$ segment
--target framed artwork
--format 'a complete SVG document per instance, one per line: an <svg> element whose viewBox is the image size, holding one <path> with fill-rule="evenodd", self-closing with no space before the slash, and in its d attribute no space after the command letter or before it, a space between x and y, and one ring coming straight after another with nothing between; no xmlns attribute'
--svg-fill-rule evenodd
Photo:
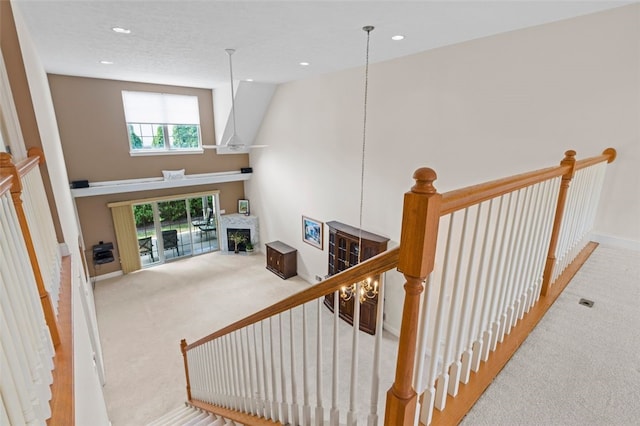
<svg viewBox="0 0 640 426"><path fill-rule="evenodd" d="M318 221L302 215L302 229L303 241L323 251L323 222Z"/></svg>
<svg viewBox="0 0 640 426"><path fill-rule="evenodd" d="M244 199L239 199L238 202L238 212L239 214L243 214L248 216L250 214L249 201L250 200Z"/></svg>

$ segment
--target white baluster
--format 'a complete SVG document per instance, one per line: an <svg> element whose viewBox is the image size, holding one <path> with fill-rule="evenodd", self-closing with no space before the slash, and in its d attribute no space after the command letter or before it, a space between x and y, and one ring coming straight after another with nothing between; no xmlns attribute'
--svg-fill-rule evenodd
<svg viewBox="0 0 640 426"><path fill-rule="evenodd" d="M477 306L476 302L480 279L478 279L475 288L472 284L473 268L474 259L476 258L476 244L477 246L482 210L482 204L479 204L477 208L471 245L469 253L465 281L465 292L463 300L462 317L461 324L466 325L468 322L466 337L461 326L458 336L458 342L457 346L459 351L463 351L461 355L461 370L459 380L463 383L468 383L471 369L472 345L472 333L475 328ZM480 257L482 260L482 252ZM481 268L480 264L477 268ZM473 295L469 294L473 291ZM472 303L472 307L468 306Z"/></svg>
<svg viewBox="0 0 640 426"><path fill-rule="evenodd" d="M420 408L417 412L420 421L427 425L430 423L431 412L433 409L433 398L427 401L426 386L431 386L434 380L431 369L427 372L428 376L426 381L423 385L423 379L426 360L426 356L428 341L428 337L431 330L429 324L431 316L431 312L434 306L433 297L432 273L427 277L426 281L422 304L422 310L420 314L420 321L418 339L418 350L416 362L416 369L414 377L414 387L419 395L425 393Z"/></svg>
<svg viewBox="0 0 640 426"><path fill-rule="evenodd" d="M309 388L308 371L310 367L308 359L308 341L307 325L306 304L302 304L302 313L303 317L302 321L303 339L303 410L303 426L311 426L311 414L309 398Z"/></svg>
<svg viewBox="0 0 640 426"><path fill-rule="evenodd" d="M315 424L319 426L324 425L324 411L323 406L322 383L322 352L323 348L322 339L322 299L316 299L317 309L317 322L316 361L316 399L315 420Z"/></svg>
<svg viewBox="0 0 640 426"><path fill-rule="evenodd" d="M281 416L281 422L285 424L289 423L287 395L286 376L284 360L285 356L284 343L284 334L282 320L282 314L278 314L279 331L280 357L281 386L281 406L280 410Z"/></svg>
<svg viewBox="0 0 640 426"><path fill-rule="evenodd" d="M441 276L439 284L439 292L438 305L436 315L436 321L432 343L432 347L430 363L430 377L435 378L438 359L441 353L440 340L440 336L443 330L446 312L445 308L447 275L451 246L451 238L453 222L452 215L449 215L449 223ZM444 409L446 402L446 390L448 386L448 370L445 368L440 376L436 379L435 384L429 383L430 387L425 394L425 399L429 399L429 404L440 410ZM442 363L447 363L443 358ZM426 424L430 424L430 419Z"/></svg>
<svg viewBox="0 0 640 426"><path fill-rule="evenodd" d="M260 322L261 338L262 356L263 376L265 403L265 418L272 419L272 411L271 398L269 388L269 384L267 368L267 363L265 335L264 326L264 320Z"/></svg>
<svg viewBox="0 0 640 426"><path fill-rule="evenodd" d="M277 399L278 391L277 393L276 370L276 363L275 361L276 351L274 343L273 328L273 316L269 318L270 351L269 351L271 362L271 378L272 400L272 420L278 421L279 417L279 404Z"/></svg>
<svg viewBox="0 0 640 426"><path fill-rule="evenodd" d="M249 337L249 328L248 326L243 329L244 330L247 365L247 373L248 381L247 383L249 391L250 405L250 412L255 415L259 414L258 413L258 397L257 386L255 381L254 370L255 363L252 363L251 351L251 347Z"/></svg>
<svg viewBox="0 0 640 426"><path fill-rule="evenodd" d="M291 416L291 420L293 425L299 425L299 409L297 393L297 378L295 364L295 350L296 346L294 333L293 309L289 310L290 330L290 346L291 374L291 385L292 393Z"/></svg>
<svg viewBox="0 0 640 426"><path fill-rule="evenodd" d="M516 198L513 209L510 214L511 216L511 223L508 232L508 247L505 256L501 276L502 283L499 306L498 310L499 314L498 342L503 342L506 329L507 317L507 299L511 290L511 283L509 279L510 270L513 263L513 247L515 243L518 214L517 214L521 196L521 189L516 192Z"/></svg>
<svg viewBox="0 0 640 426"><path fill-rule="evenodd" d="M351 363L350 389L349 402L349 409L347 413L347 426L357 426L357 399L358 371L359 341L360 308L359 297L361 289L361 285L358 281L356 284L356 290L353 295L354 310L353 313L352 344Z"/></svg>
<svg viewBox="0 0 640 426"><path fill-rule="evenodd" d="M508 247L507 237L509 233L508 229L512 200L512 192L506 195L508 198L504 220L502 224L502 230L500 240L500 246L498 250L498 259L496 265L495 285L491 303L491 335L490 350L495 351L499 336L501 317L501 300L505 291L504 276L504 270L506 262L505 258L508 252L507 245ZM487 352L487 358L483 357L485 361L488 359L488 350Z"/></svg>
<svg viewBox="0 0 640 426"><path fill-rule="evenodd" d="M489 251L489 259L485 261L491 233L492 213L493 209L494 199L491 199L489 202L483 242L476 281L477 281L476 292L478 296L474 303L474 311L480 309L475 330L476 339L472 346L472 354L471 367L474 372L478 371L480 364L483 347L486 345L485 334L488 317L488 309L490 305L489 297L492 286L489 277L491 266L493 262L493 251ZM481 292L482 285L484 282L484 292ZM486 277L484 273L485 266L487 270ZM494 230L498 229L497 222Z"/></svg>
<svg viewBox="0 0 640 426"><path fill-rule="evenodd" d="M332 363L332 404L330 412L330 426L339 426L339 411L338 406L339 392L338 388L339 368L339 314L338 316L339 308L339 291L335 291L333 298L333 332Z"/></svg>
<svg viewBox="0 0 640 426"><path fill-rule="evenodd" d="M383 325L384 295L385 286L384 279L385 275L384 274L380 276L381 280L377 297L379 302L376 308L376 330L373 362L372 363L372 375L371 396L370 403L371 407L367 422L368 426L377 426L379 417L378 412L378 405L380 381L380 353L382 342Z"/></svg>
<svg viewBox="0 0 640 426"><path fill-rule="evenodd" d="M462 288L461 270L464 257L465 241L467 230L467 220L469 213L469 209L465 209L462 221L462 230L458 244L458 255L456 261L456 267L453 282L453 292L449 309L449 320L447 324L447 332L445 354L444 360L449 370L449 383L447 387L447 393L453 396L458 395L458 385L460 382L460 371L461 365L460 360L456 346L457 335L461 333L463 325L459 318L460 312L460 295Z"/></svg>
<svg viewBox="0 0 640 426"><path fill-rule="evenodd" d="M258 404L258 412L259 416L267 417L266 406L266 400L265 393L263 389L262 373L263 365L259 353L259 349L257 337L256 324L252 324L254 344L253 343L254 351L254 357L256 361L256 380L257 384Z"/></svg>

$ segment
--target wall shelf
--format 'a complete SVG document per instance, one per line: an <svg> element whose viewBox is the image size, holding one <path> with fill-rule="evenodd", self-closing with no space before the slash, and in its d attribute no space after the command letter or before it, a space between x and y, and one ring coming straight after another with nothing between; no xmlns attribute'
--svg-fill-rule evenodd
<svg viewBox="0 0 640 426"><path fill-rule="evenodd" d="M225 172L185 175L184 179L170 180L165 180L161 177L97 182L90 182L90 187L70 189L74 198L111 194L153 190L180 187L201 185L230 182L245 181L250 179L252 173L242 173L238 171Z"/></svg>

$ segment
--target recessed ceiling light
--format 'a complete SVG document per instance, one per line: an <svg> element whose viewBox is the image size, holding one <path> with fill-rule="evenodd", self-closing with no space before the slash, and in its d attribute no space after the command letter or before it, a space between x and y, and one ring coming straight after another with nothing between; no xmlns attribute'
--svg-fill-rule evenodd
<svg viewBox="0 0 640 426"><path fill-rule="evenodd" d="M249 78L247 79L246 80L246 81L251 82L255 81L253 80L255 79Z"/></svg>
<svg viewBox="0 0 640 426"><path fill-rule="evenodd" d="M404 38L404 36L402 35L395 35L390 38L395 41L403 40Z"/></svg>
<svg viewBox="0 0 640 426"><path fill-rule="evenodd" d="M299 65L304 66L308 66L311 64L308 62L300 62Z"/></svg>
<svg viewBox="0 0 640 426"><path fill-rule="evenodd" d="M112 31L113 31L117 33L126 34L130 34L131 32L131 30L121 27L112 27Z"/></svg>
<svg viewBox="0 0 640 426"><path fill-rule="evenodd" d="M102 60L98 62L101 64L106 65L110 65L115 64L113 63L115 62L106 60Z"/></svg>

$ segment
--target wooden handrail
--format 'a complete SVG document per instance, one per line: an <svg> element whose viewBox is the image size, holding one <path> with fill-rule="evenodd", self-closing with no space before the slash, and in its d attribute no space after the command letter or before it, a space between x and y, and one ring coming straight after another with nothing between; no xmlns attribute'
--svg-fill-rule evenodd
<svg viewBox="0 0 640 426"><path fill-rule="evenodd" d="M47 426L56 426L60 425L71 426L75 424L74 372L74 353L72 311L72 294L73 288L72 283L71 256L64 256L62 260L60 297L58 306L60 338L60 344L55 348L56 352L54 360L53 381L51 388L51 416L47 421Z"/></svg>
<svg viewBox="0 0 640 426"><path fill-rule="evenodd" d="M308 289L304 290L234 323L223 328L184 347L187 351L212 340L291 309L334 292L343 286L389 270L397 266L400 249L396 247L380 254L331 277L324 281Z"/></svg>
<svg viewBox="0 0 640 426"><path fill-rule="evenodd" d="M10 191L13 183L12 181L13 179L11 175L4 174L0 173L0 196L4 195L6 192Z"/></svg>
<svg viewBox="0 0 640 426"><path fill-rule="evenodd" d="M552 178L565 175L569 170L570 165L559 165L483 183L448 192L442 195L442 201L441 216L443 216L462 209L482 202ZM608 148L600 155L577 161L575 165L575 170L581 169L605 161L609 163L615 160L617 154L615 148Z"/></svg>
<svg viewBox="0 0 640 426"><path fill-rule="evenodd" d="M539 170L516 175L509 177L483 183L448 192L443 195L443 203L441 212L441 216L447 215L453 212L526 187L565 174L568 169L566 166L555 166Z"/></svg>
<svg viewBox="0 0 640 426"><path fill-rule="evenodd" d="M32 170L40 164L40 156L35 156L33 157L29 157L15 163L15 166L17 170L19 178L22 178L28 174Z"/></svg>
<svg viewBox="0 0 640 426"><path fill-rule="evenodd" d="M606 161L608 163L614 162L617 156L617 152L614 148L608 147L610 148L605 149L601 155L588 158L581 160L577 160L575 166L575 170L577 170L585 168L598 163Z"/></svg>

